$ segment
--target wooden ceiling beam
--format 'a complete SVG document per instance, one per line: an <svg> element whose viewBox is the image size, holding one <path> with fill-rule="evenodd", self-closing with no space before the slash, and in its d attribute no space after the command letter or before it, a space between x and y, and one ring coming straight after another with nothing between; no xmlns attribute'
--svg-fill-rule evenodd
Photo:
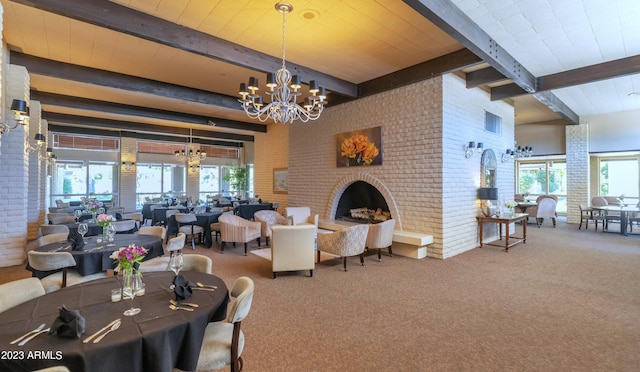
<svg viewBox="0 0 640 372"><path fill-rule="evenodd" d="M170 111L136 106L110 102L95 100L91 99L32 90L30 93L30 99L38 101L45 105L64 107L98 112L156 119L191 124L203 125L209 127L214 126L216 127L267 133L267 125L230 120L221 118L215 118Z"/></svg>
<svg viewBox="0 0 640 372"><path fill-rule="evenodd" d="M507 77L492 67L488 67L480 70L473 71L466 73L465 79L467 88L473 88L483 86L494 83L497 83L502 81L509 80Z"/></svg>
<svg viewBox="0 0 640 372"><path fill-rule="evenodd" d="M89 84L155 95L163 97L211 105L237 110L243 109L238 103L237 98L207 91L127 75L71 64L64 63L11 51L10 56L10 63L25 66L30 73Z"/></svg>
<svg viewBox="0 0 640 372"><path fill-rule="evenodd" d="M223 39L164 20L109 1L63 0L10 0L16 3L35 8L115 31L120 32L185 51L264 73L274 73L283 66L281 57L276 57L232 43ZM302 81L307 82L314 79L318 81L327 89L347 96L356 97L357 93L357 85L294 63L287 62L287 67L292 73L300 76Z"/></svg>
<svg viewBox="0 0 640 372"><path fill-rule="evenodd" d="M184 136L191 136L191 128L182 128L124 121L65 114L43 111L41 117L49 122L47 123L62 125L66 124L93 128L114 130L121 131L128 131L145 132L155 134L166 134ZM211 131L199 131L198 137L215 140L224 140L236 142L253 142L255 136Z"/></svg>
<svg viewBox="0 0 640 372"><path fill-rule="evenodd" d="M596 64L575 69L539 77L539 86L538 91L554 90L613 78L640 73L640 55L629 57L602 63Z"/></svg>
<svg viewBox="0 0 640 372"><path fill-rule="evenodd" d="M359 88L360 92L359 97L364 97L424 80L447 73L476 65L484 61L467 49L462 49L443 56L382 76L359 84Z"/></svg>
<svg viewBox="0 0 640 372"><path fill-rule="evenodd" d="M444 31L486 62L525 91L529 93L535 93L538 88L538 82L535 76L523 66L464 13L452 2L448 0L402 0L428 20ZM564 108L569 108L556 97L552 98L552 93L543 94L544 99L540 102L554 103L549 108L554 111ZM560 114L564 117L574 117L575 113L570 110ZM571 121L571 124L578 124L578 121Z"/></svg>

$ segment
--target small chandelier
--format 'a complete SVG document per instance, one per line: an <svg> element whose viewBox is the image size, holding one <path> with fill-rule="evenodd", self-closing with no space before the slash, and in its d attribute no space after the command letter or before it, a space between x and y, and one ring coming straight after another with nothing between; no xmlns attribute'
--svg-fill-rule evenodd
<svg viewBox="0 0 640 372"><path fill-rule="evenodd" d="M190 163L192 162L199 161L206 159L207 154L205 152L201 152L199 149L194 152L191 148L186 153L184 149L182 150L176 150L174 154L177 159L183 161L187 160L186 161Z"/></svg>
<svg viewBox="0 0 640 372"><path fill-rule="evenodd" d="M527 158L532 156L533 152L533 146L518 146L515 150L507 149L502 155L501 161L504 163L510 160L522 158Z"/></svg>
<svg viewBox="0 0 640 372"><path fill-rule="evenodd" d="M262 96L256 93L258 89L258 78L250 77L248 84L240 83L240 93L241 99L238 100L249 117L263 122L271 118L276 123L293 123L296 119L305 122L318 119L327 102L325 88L318 85L317 81L313 80L309 81L309 91L311 95L305 99L303 106L299 105L296 100L302 93L298 91L301 87L300 78L297 74L292 76L285 66L285 53L286 49L285 36L286 22L285 15L293 10L293 6L285 2L278 2L274 8L283 15L282 28L282 66L275 74L267 73L267 95L271 97L271 102L265 105Z"/></svg>

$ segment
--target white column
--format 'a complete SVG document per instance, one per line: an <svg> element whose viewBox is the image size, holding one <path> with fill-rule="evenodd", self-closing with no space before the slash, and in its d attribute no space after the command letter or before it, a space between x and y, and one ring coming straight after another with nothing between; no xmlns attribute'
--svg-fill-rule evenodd
<svg viewBox="0 0 640 372"><path fill-rule="evenodd" d="M577 125L566 125L566 158L567 180L567 223L580 223L580 204L588 205L590 202L590 190L589 186L590 178L589 153L589 128L588 124L581 124Z"/></svg>

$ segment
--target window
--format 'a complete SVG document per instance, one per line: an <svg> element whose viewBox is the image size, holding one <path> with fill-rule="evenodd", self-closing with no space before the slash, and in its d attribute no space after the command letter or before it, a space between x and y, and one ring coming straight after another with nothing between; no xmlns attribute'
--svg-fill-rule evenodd
<svg viewBox="0 0 640 372"><path fill-rule="evenodd" d="M640 157L621 157L619 158L600 158L599 163L599 195L606 196L617 196L624 195L628 197L638 197L640 194L640 178L639 167Z"/></svg>
<svg viewBox="0 0 640 372"><path fill-rule="evenodd" d="M502 128L502 121L501 117L491 113L487 111L485 111L485 130L489 132L497 134L501 134Z"/></svg>
<svg viewBox="0 0 640 372"><path fill-rule="evenodd" d="M541 162L518 162L518 178L517 182L518 186L517 193L526 193L533 197L535 197L546 194L556 195L558 198L558 204L556 210L559 213L566 213L567 208L566 173L566 161L543 161Z"/></svg>
<svg viewBox="0 0 640 372"><path fill-rule="evenodd" d="M200 199L205 201L207 196L212 196L216 194L220 193L220 170L219 166L201 165L200 170L200 188L199 186L200 194Z"/></svg>
<svg viewBox="0 0 640 372"><path fill-rule="evenodd" d="M147 199L158 198L162 197L162 194L172 194L178 196L184 194L186 187L186 168L184 165L166 164L150 164L138 163L136 166L137 180L136 191L137 189L136 198L137 207L139 210Z"/></svg>
<svg viewBox="0 0 640 372"><path fill-rule="evenodd" d="M117 197L117 193L119 182L118 164L114 162L96 162L66 161L62 160L55 163L52 178L51 205L55 205L54 201L60 199L66 202L75 201L79 201L82 197L95 196L102 201L110 201Z"/></svg>

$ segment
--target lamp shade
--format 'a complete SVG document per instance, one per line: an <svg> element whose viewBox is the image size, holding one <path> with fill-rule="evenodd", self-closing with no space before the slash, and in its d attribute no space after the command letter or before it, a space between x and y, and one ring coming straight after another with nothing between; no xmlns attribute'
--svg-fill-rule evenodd
<svg viewBox="0 0 640 372"><path fill-rule="evenodd" d="M11 107L11 111L12 111L19 114L24 115L28 114L28 109L26 101L17 99L13 99Z"/></svg>
<svg viewBox="0 0 640 372"><path fill-rule="evenodd" d="M496 188L480 188L478 191L478 198L481 200L497 200L498 198L498 189Z"/></svg>

